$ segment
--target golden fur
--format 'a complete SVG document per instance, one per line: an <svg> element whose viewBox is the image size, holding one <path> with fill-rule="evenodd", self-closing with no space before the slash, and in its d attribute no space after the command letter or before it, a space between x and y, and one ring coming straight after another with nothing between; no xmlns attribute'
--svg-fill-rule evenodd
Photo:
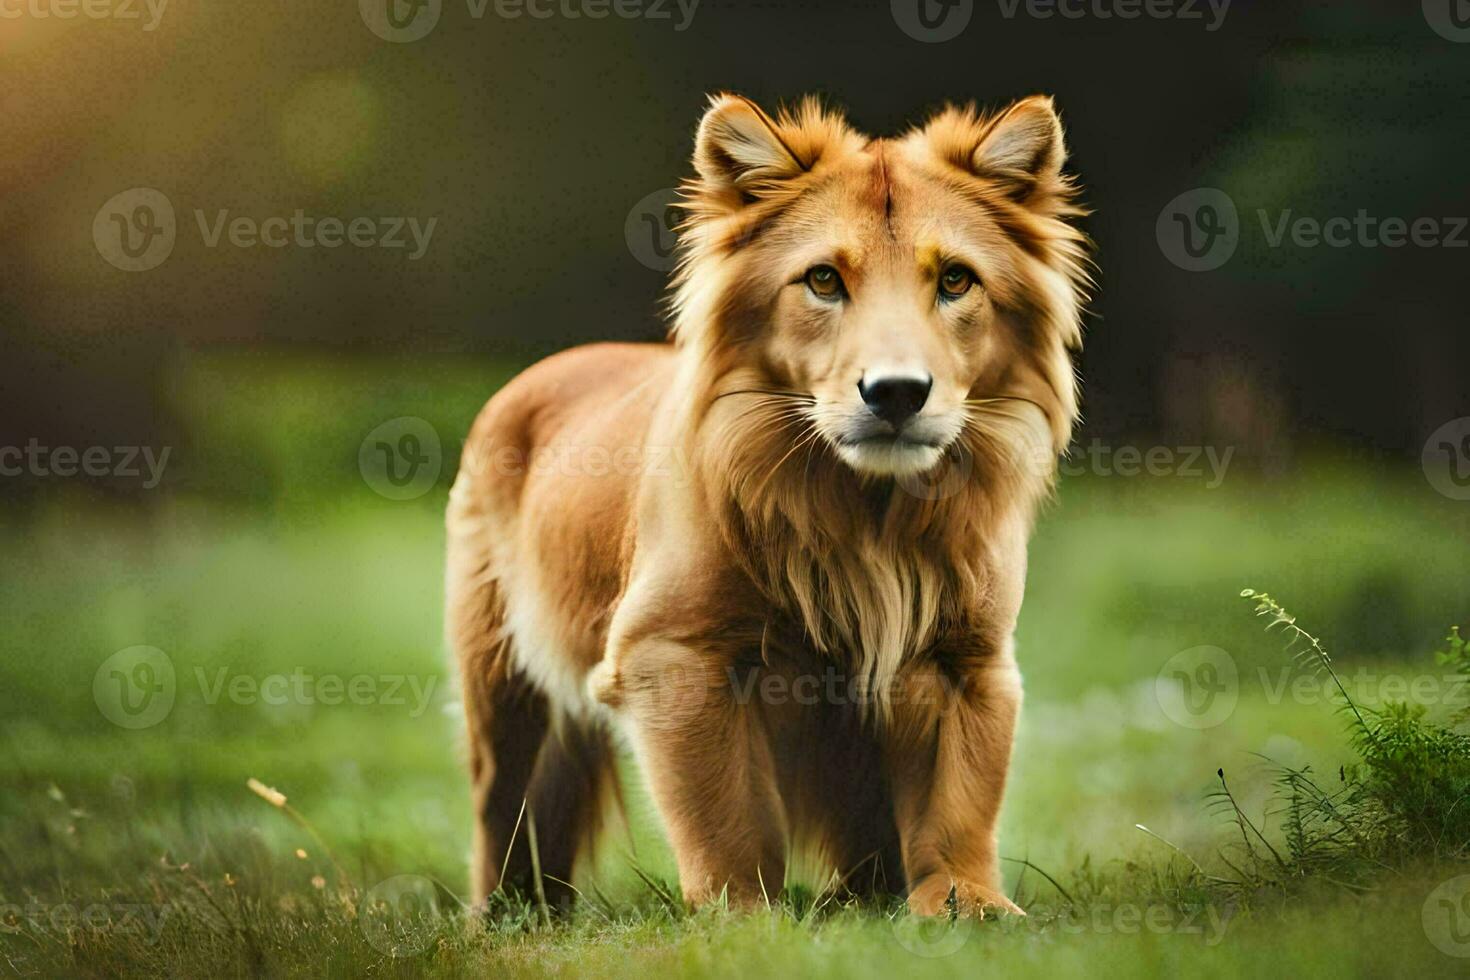
<svg viewBox="0 0 1470 980"><path fill-rule="evenodd" d="M1087 262L1058 119L1048 98L1030 97L993 116L951 107L898 139L869 139L811 99L773 119L741 97L716 96L699 127L671 305L671 344L578 347L531 367L491 399L473 427L448 511L448 623L464 677L476 819L475 895L530 873L520 809L535 823L547 880L566 879L612 788L609 731L620 730L636 753L673 846L687 899L752 902L779 889L792 846L812 845L855 891L906 891L915 912L939 912L952 892L965 910L1015 909L998 889L995 829L1021 693L1010 640L1022 598L1027 536L1078 411L1070 350L1078 346ZM877 435L862 385L887 376L929 379L921 411ZM841 293L823 295L810 277L818 266L840 276Z"/></svg>

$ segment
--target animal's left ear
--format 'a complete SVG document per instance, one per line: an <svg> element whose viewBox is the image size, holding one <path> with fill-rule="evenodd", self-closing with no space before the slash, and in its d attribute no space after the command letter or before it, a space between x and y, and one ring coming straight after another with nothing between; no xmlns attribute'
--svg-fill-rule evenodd
<svg viewBox="0 0 1470 980"><path fill-rule="evenodd" d="M971 114L950 110L934 120L927 129L938 150L954 163L979 176L1001 183L1015 199L1025 198L1039 185L1043 186L1059 177L1066 153L1062 127L1051 98L1037 95L1020 100L996 116L979 120Z"/></svg>
<svg viewBox="0 0 1470 980"><path fill-rule="evenodd" d="M1046 96L1033 96L1015 103L994 121L973 153L973 167L979 173L1030 182L1059 175L1066 154L1062 128L1051 98Z"/></svg>

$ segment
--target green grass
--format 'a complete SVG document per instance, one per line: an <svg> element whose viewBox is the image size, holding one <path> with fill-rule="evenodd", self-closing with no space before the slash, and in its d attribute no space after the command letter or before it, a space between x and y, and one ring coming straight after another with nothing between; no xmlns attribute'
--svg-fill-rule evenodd
<svg viewBox="0 0 1470 980"><path fill-rule="evenodd" d="M1026 920L921 927L893 908L854 908L827 899L811 869L768 914L683 913L658 899L631 868L670 884L674 868L645 798L631 793L629 832L614 835L578 883L591 898L548 931L527 907L507 902L487 928L452 914L465 892L469 818L452 676L440 638L441 510L455 443L506 367L445 359L332 367L277 358L185 360L170 387L186 425L162 491L139 507L100 503L63 484L29 507L0 513L0 868L0 971L26 976L149 974L757 975L793 972L840 976L972 976L991 969L1023 974L1447 974L1464 965L1432 944L1420 919L1433 888L1470 868L1422 863L1375 877L1366 889L1313 882L1218 900L1182 856L1134 826L1142 823L1215 873L1242 859L1234 826L1205 806L1222 766L1243 809L1258 821L1270 806L1274 774L1260 756L1313 769L1327 783L1353 755L1341 718L1327 699L1275 693L1301 675L1236 595L1242 587L1269 588L1328 640L1340 673L1367 678L1365 703L1377 703L1375 678L1443 676L1429 656L1449 624L1468 619L1464 578L1470 511L1433 493L1415 471L1318 461L1287 477L1263 478L1238 465L1217 490L1189 478L1068 478L1036 534L1018 646L1028 693L1001 833L1008 885L1034 913ZM357 446L378 423L407 414L429 420L449 450L435 489L411 502L379 497L357 472ZM1239 670L1239 703L1218 726L1195 730L1170 721L1155 698L1155 676L1176 653L1205 644L1226 649ZM142 644L165 651L178 679L174 707L157 726L130 731L107 720L94 697L94 674L113 652ZM218 679L296 675L377 684L367 704L212 696ZM369 913L371 888L400 874L422 877L443 914L407 931L396 949ZM244 786L251 776L279 788L330 847ZM97 922L67 921L68 909L94 908ZM403 704L382 697L396 678Z"/></svg>

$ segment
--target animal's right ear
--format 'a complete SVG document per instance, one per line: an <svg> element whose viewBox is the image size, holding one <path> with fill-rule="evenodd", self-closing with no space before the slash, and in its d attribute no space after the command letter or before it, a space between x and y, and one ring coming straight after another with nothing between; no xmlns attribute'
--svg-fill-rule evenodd
<svg viewBox="0 0 1470 980"><path fill-rule="evenodd" d="M711 97L710 105L700 123L695 145L694 163L703 191L713 195L731 197L731 203L746 203L774 184L804 173L807 168L788 145L778 129L778 124L751 101L741 96L724 94Z"/></svg>
<svg viewBox="0 0 1470 980"><path fill-rule="evenodd" d="M773 118L748 99L734 94L714 95L698 129L693 160L697 176L693 186L694 196L715 211L736 211L752 202L790 188L794 181L811 171L826 155L861 147L865 139L853 131L839 112L825 108L816 97L809 97Z"/></svg>

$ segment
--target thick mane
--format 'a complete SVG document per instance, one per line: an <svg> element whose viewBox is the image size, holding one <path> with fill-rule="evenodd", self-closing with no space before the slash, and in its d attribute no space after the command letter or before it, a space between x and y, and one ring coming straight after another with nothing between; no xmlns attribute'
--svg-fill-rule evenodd
<svg viewBox="0 0 1470 980"><path fill-rule="evenodd" d="M703 415L692 455L707 505L734 560L768 599L791 615L819 651L850 660L883 707L904 658L921 652L942 638L976 626L974 613L987 605L992 546L1011 541L1006 535L1029 525L1030 510L1045 491L1045 469L1017 461L1008 442L990 437L964 438L933 473L919 480L862 477L849 469L824 443L782 410L783 398L735 396Z"/></svg>

